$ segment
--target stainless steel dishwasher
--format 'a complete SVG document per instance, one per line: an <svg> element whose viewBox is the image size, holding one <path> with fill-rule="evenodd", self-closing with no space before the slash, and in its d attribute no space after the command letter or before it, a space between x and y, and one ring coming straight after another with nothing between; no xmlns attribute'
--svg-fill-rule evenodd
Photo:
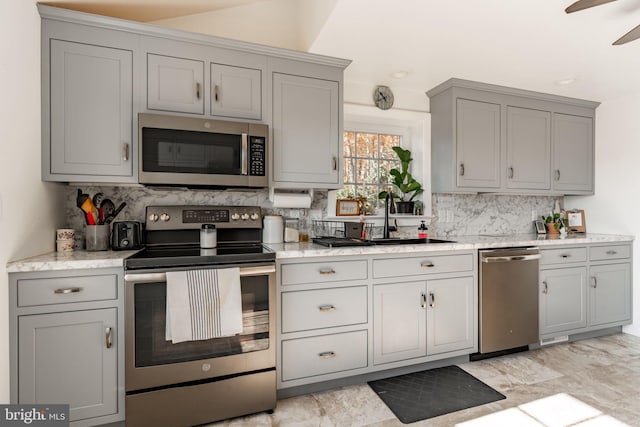
<svg viewBox="0 0 640 427"><path fill-rule="evenodd" d="M528 247L524 248L509 248L479 251L480 277L479 290L480 294L479 345L479 354L493 353L523 347L539 341L538 312L538 265L540 256L538 247Z"/></svg>

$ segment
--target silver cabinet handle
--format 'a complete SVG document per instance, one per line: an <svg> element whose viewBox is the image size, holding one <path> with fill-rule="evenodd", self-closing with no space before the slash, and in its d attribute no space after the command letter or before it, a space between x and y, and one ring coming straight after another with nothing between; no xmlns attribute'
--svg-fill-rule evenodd
<svg viewBox="0 0 640 427"><path fill-rule="evenodd" d="M595 289L596 287L597 289L597 278L594 276L592 276L591 279L591 287Z"/></svg>
<svg viewBox="0 0 640 427"><path fill-rule="evenodd" d="M464 176L465 172L464 164L460 162L459 171L460 176Z"/></svg>
<svg viewBox="0 0 640 427"><path fill-rule="evenodd" d="M129 159L129 143L125 143L127 142L123 143L123 159L124 161L128 161Z"/></svg>
<svg viewBox="0 0 640 427"><path fill-rule="evenodd" d="M219 86L217 85L215 85L214 90L214 98L217 103L219 100Z"/></svg>
<svg viewBox="0 0 640 427"><path fill-rule="evenodd" d="M616 255L617 253L617 251L613 250L610 250L606 251L606 254L609 255Z"/></svg>
<svg viewBox="0 0 640 427"><path fill-rule="evenodd" d="M332 165L333 170L336 171L338 168L337 156L333 156L332 161L333 162Z"/></svg>
<svg viewBox="0 0 640 427"><path fill-rule="evenodd" d="M555 181L559 181L560 179L560 170L558 169L556 170L555 171Z"/></svg>
<svg viewBox="0 0 640 427"><path fill-rule="evenodd" d="M433 292L430 292L429 295L430 298L429 307L433 308L435 305L435 296Z"/></svg>
<svg viewBox="0 0 640 427"><path fill-rule="evenodd" d="M242 144L241 151L241 174L243 175L247 175L248 173L248 134L244 133L242 133L241 138L241 146Z"/></svg>
<svg viewBox="0 0 640 427"><path fill-rule="evenodd" d="M333 305L322 305L318 307L318 308L320 312L329 312L337 310L335 309L337 308Z"/></svg>
<svg viewBox="0 0 640 427"><path fill-rule="evenodd" d="M200 99L201 97L201 85L200 83L196 83L196 95L197 99Z"/></svg>
<svg viewBox="0 0 640 427"><path fill-rule="evenodd" d="M426 297L425 293L421 293L421 308L425 309L426 307Z"/></svg>
<svg viewBox="0 0 640 427"><path fill-rule="evenodd" d="M112 347L112 329L111 327L107 327L105 330L106 336L105 335L105 340L106 348L109 349Z"/></svg>
<svg viewBox="0 0 640 427"><path fill-rule="evenodd" d="M81 291L83 289L79 287L72 287L70 288L63 288L55 289L54 292L56 294L64 294L77 293Z"/></svg>
<svg viewBox="0 0 640 427"><path fill-rule="evenodd" d="M546 281L543 281L544 288L542 292L545 294L548 294L548 285Z"/></svg>
<svg viewBox="0 0 640 427"><path fill-rule="evenodd" d="M433 262L429 261L424 261L426 262L423 262L419 265L423 268L430 268L435 267L435 264Z"/></svg>
<svg viewBox="0 0 640 427"><path fill-rule="evenodd" d="M513 167L509 167L508 170L508 177L512 179L513 179L514 175L514 169Z"/></svg>
<svg viewBox="0 0 640 427"><path fill-rule="evenodd" d="M532 255L527 255L507 256L485 257L481 259L483 263L501 262L518 261L522 261L535 260L540 259L541 255L537 254Z"/></svg>
<svg viewBox="0 0 640 427"><path fill-rule="evenodd" d="M323 268L319 270L319 274L324 275L329 275L336 274L336 272L334 269L330 268Z"/></svg>
<svg viewBox="0 0 640 427"><path fill-rule="evenodd" d="M322 352L318 354L319 358L322 359L328 359L335 358L336 356L335 352L331 351L325 351L327 352Z"/></svg>

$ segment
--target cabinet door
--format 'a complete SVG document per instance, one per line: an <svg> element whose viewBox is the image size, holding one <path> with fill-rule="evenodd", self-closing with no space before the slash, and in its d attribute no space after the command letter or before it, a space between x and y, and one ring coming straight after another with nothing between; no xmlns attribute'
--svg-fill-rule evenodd
<svg viewBox="0 0 640 427"><path fill-rule="evenodd" d="M631 319L631 271L630 264L626 263L622 264L602 265L590 267L590 301L589 322L590 326L601 325L626 321Z"/></svg>
<svg viewBox="0 0 640 427"><path fill-rule="evenodd" d="M593 192L594 153L593 122L592 118L555 113L553 119L554 136L553 141L553 173L554 177L553 190L569 192L573 191L582 192Z"/></svg>
<svg viewBox="0 0 640 427"><path fill-rule="evenodd" d="M61 403L70 404L70 420L74 421L117 413L117 350L115 332L117 321L117 308L22 316L18 318L19 398L19 404L40 404Z"/></svg>
<svg viewBox="0 0 640 427"><path fill-rule="evenodd" d="M51 152L50 167L51 174L80 175L133 176L133 169L131 157L132 131L132 51L56 40L51 40L50 77Z"/></svg>
<svg viewBox="0 0 640 427"><path fill-rule="evenodd" d="M319 184L326 188L335 188L342 183L337 169L340 162L340 106L338 82L284 74L273 73L273 181L280 182L314 185Z"/></svg>
<svg viewBox="0 0 640 427"><path fill-rule="evenodd" d="M474 294L473 277L462 277L458 278L427 280L427 354L431 355L465 349L470 349L474 347L473 321L474 317Z"/></svg>
<svg viewBox="0 0 640 427"><path fill-rule="evenodd" d="M507 188L520 189L550 189L551 181L551 112L515 107L507 107L507 145L506 183Z"/></svg>
<svg viewBox="0 0 640 427"><path fill-rule="evenodd" d="M426 356L426 315L425 310L426 286L425 282L407 282L378 285L374 286L373 296L374 302L373 314L374 320L374 364L380 364L418 357Z"/></svg>
<svg viewBox="0 0 640 427"><path fill-rule="evenodd" d="M211 85L213 92L211 99L211 114L219 116L254 119L262 119L262 111L261 107L262 99L261 70L213 63L211 65Z"/></svg>
<svg viewBox="0 0 640 427"><path fill-rule="evenodd" d="M457 99L456 145L457 153L457 187L482 188L500 188L500 105L463 99Z"/></svg>
<svg viewBox="0 0 640 427"><path fill-rule="evenodd" d="M539 317L541 335L550 334L587 327L587 276L586 267L567 268L544 270L540 270Z"/></svg>
<svg viewBox="0 0 640 427"><path fill-rule="evenodd" d="M153 54L147 54L147 109L155 110L199 114L204 114L204 62L200 61Z"/></svg>

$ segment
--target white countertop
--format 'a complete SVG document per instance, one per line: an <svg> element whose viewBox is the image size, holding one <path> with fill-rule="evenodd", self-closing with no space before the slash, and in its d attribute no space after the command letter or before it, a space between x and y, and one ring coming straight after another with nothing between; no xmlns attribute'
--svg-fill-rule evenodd
<svg viewBox="0 0 640 427"><path fill-rule="evenodd" d="M421 244L411 245L393 245L363 246L339 248L329 248L309 242L299 243L269 244L264 245L276 252L277 259L355 255L426 252L433 251L468 250L521 246L536 246L589 244L627 242L634 241L634 236L595 234L594 233L571 235L565 237L544 235L526 234L517 234L493 236L484 235L476 236L456 236L449 238L456 243ZM7 264L7 273L57 270L97 268L122 267L125 259L138 251L100 251L96 252L78 251L69 252L53 252L19 260L11 261Z"/></svg>

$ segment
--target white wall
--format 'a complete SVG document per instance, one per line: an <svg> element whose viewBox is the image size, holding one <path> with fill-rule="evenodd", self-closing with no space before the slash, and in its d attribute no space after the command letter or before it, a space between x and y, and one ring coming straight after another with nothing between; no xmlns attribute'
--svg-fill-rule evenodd
<svg viewBox="0 0 640 427"><path fill-rule="evenodd" d="M596 146L595 161L596 181L595 196L587 197L566 197L565 208L584 209L587 232L633 235L640 238L640 169L639 165L640 155L640 93L634 93L622 98L603 102L596 111ZM634 302L633 307L635 322L624 330L640 337L640 253L637 240L634 244L634 284L633 288Z"/></svg>
<svg viewBox="0 0 640 427"><path fill-rule="evenodd" d="M0 91L2 97L0 104L0 235L2 239L0 245L0 332L0 403L9 403L8 286L8 279L5 266L8 261L54 250L54 228L64 225L61 186L57 184L44 184L40 179L40 21L34 1L16 0L1 0L0 7Z"/></svg>

